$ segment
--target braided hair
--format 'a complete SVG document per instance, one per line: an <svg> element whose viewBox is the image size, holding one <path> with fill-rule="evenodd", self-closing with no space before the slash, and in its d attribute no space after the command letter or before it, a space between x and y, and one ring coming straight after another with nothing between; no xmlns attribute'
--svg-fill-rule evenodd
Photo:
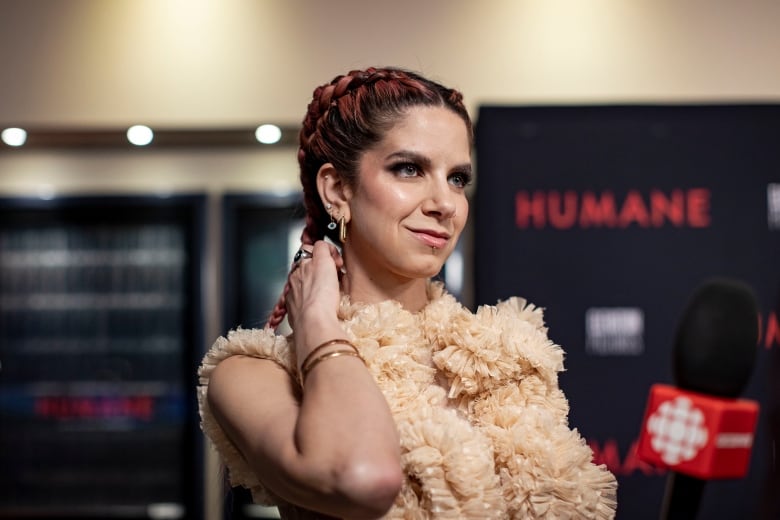
<svg viewBox="0 0 780 520"><path fill-rule="evenodd" d="M391 67L354 70L345 75L339 75L330 82L315 89L299 134L298 158L305 213L305 223L300 242L310 245L327 236L337 242L337 231L326 228L330 218L319 196L316 183L317 173L323 164L332 163L345 185L354 187L358 181L358 164L363 153L380 141L409 108L417 106L437 106L448 108L461 117L466 126L471 141L473 133L472 122L464 105L461 93L407 70ZM275 329L286 315L286 296L289 290L288 281L268 320L267 327Z"/></svg>

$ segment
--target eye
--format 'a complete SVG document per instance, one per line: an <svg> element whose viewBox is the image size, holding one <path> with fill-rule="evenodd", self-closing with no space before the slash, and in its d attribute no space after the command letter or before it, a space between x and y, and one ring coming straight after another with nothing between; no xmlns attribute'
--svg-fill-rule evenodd
<svg viewBox="0 0 780 520"><path fill-rule="evenodd" d="M416 164L409 162L403 162L395 164L391 167L391 170L398 175L402 177L412 177L419 176L421 172L420 168Z"/></svg>
<svg viewBox="0 0 780 520"><path fill-rule="evenodd" d="M471 184L472 178L471 173L467 172L455 172L449 176L449 182L453 185L459 188L464 188Z"/></svg>

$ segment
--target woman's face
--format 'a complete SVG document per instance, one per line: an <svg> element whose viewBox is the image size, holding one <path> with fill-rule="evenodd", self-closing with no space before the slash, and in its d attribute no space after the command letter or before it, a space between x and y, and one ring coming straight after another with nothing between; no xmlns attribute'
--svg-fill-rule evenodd
<svg viewBox="0 0 780 520"><path fill-rule="evenodd" d="M350 214L347 240L344 247L349 271L359 270L375 282L391 283L436 275L454 248L467 220L468 206L465 189L472 176L470 143L466 125L459 116L445 107L423 107L410 108L376 146L366 151L360 159L357 183L347 194Z"/></svg>

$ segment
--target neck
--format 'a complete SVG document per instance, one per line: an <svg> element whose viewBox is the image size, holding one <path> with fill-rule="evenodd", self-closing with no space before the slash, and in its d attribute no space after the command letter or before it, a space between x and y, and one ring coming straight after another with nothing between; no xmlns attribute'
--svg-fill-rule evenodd
<svg viewBox="0 0 780 520"><path fill-rule="evenodd" d="M388 300L398 301L407 311L416 312L422 309L428 302L428 280L423 278L406 279L400 280L396 278L380 280L371 277L359 272L353 272L347 269L347 273L342 279L342 286L345 293L350 296L351 300L370 304Z"/></svg>

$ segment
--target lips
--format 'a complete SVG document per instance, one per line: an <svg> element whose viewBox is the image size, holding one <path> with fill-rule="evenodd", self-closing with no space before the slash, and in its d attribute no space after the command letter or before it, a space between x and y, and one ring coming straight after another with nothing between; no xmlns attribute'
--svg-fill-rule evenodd
<svg viewBox="0 0 780 520"><path fill-rule="evenodd" d="M450 237L449 233L425 229L411 229L412 233L428 247L437 248L439 249L445 247Z"/></svg>

